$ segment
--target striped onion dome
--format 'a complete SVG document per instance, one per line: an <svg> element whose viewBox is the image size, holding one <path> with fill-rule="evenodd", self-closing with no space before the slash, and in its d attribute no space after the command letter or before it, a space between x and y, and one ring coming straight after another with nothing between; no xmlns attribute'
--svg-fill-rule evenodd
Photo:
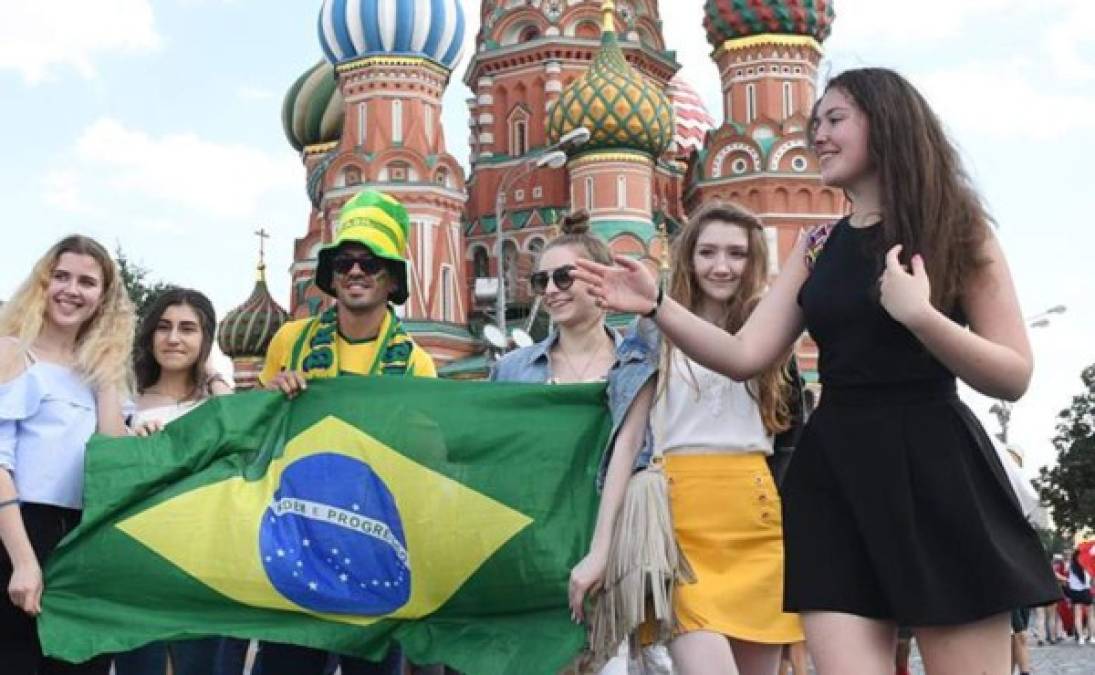
<svg viewBox="0 0 1095 675"><path fill-rule="evenodd" d="M298 152L306 146L336 141L341 137L344 118L344 108L343 99L337 85L333 66L325 61L321 61L300 76L288 90L282 106L282 121L284 132L289 142Z"/></svg>
<svg viewBox="0 0 1095 675"><path fill-rule="evenodd" d="M675 128L673 140L679 154L689 154L702 148L708 131L715 127L715 121L694 88L678 73L669 83L668 94L675 113Z"/></svg>
<svg viewBox="0 0 1095 675"><path fill-rule="evenodd" d="M829 35L834 17L834 0L705 0L704 11L704 24L710 44L718 50L727 40L762 34L794 35L813 38L819 42L824 41Z"/></svg>
<svg viewBox="0 0 1095 675"><path fill-rule="evenodd" d="M265 355L268 346L275 333L288 319L288 312L276 303L270 294L265 279L265 265L261 262L258 267L258 277L251 295L242 305L228 312L220 324L218 332L218 343L223 353L230 357L261 357Z"/></svg>
<svg viewBox="0 0 1095 675"><path fill-rule="evenodd" d="M586 73L565 88L549 112L547 124L548 143L553 144L574 129L584 126L590 130L592 136L582 148L582 152L606 150L637 150L654 157L660 156L671 143L673 131L673 110L668 98L659 85L638 72L628 64L618 44L614 26L614 2L606 0L601 7L604 17L600 50Z"/></svg>
<svg viewBox="0 0 1095 675"><path fill-rule="evenodd" d="M318 32L321 45L328 61L335 65L364 57L381 56L406 56L427 58L451 70L459 60L464 42L466 24L463 7L465 0L323 0L318 22Z"/></svg>

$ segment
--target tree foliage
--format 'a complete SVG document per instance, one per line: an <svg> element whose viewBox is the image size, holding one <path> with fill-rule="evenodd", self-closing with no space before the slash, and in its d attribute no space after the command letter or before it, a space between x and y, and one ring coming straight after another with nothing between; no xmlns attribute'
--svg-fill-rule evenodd
<svg viewBox="0 0 1095 675"><path fill-rule="evenodd" d="M115 252L116 261L121 275L129 296L135 307L138 319L143 316L145 311L153 298L171 285L160 281L149 281L149 269L130 259L118 244Z"/></svg>
<svg viewBox="0 0 1095 675"><path fill-rule="evenodd" d="M1081 377L1086 391L1074 397L1070 407L1060 412L1053 443L1057 451L1057 464L1051 468L1042 468L1039 477L1033 481L1043 501L1051 507L1054 520L1060 532L1069 535L1086 530L1095 530L1095 363L1082 370Z"/></svg>

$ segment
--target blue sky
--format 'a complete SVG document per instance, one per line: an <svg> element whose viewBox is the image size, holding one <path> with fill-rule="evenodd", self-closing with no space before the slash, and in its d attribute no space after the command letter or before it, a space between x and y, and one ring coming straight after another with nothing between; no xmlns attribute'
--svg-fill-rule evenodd
<svg viewBox="0 0 1095 675"><path fill-rule="evenodd" d="M221 314L244 300L251 288L258 246L251 232L261 225L273 234L268 257L271 290L286 303L292 240L305 232L308 207L300 161L284 139L280 125L281 96L293 80L321 55L314 27L320 0L56 0L46 3L9 0L0 4L0 101L4 101L0 195L4 208L4 245L0 247L0 298L9 296L41 252L66 232L79 231L122 246L160 279L201 289L210 295ZM1032 389L1013 414L1012 438L1026 448L1032 468L1050 461L1054 416L1079 389L1078 371L1095 360L1095 225L1086 201L1095 147L1095 5L1084 0L919 0L836 0L837 16L823 72L870 64L897 68L919 86L947 124L994 215L1028 315L1061 303L1069 310L1031 335L1038 363ZM721 119L717 74L701 34L702 0L663 1L666 40L717 119ZM465 60L458 65L446 96L445 128L451 153L467 161ZM478 1L465 0L469 42L477 31ZM987 401L971 394L967 399L992 430Z"/></svg>

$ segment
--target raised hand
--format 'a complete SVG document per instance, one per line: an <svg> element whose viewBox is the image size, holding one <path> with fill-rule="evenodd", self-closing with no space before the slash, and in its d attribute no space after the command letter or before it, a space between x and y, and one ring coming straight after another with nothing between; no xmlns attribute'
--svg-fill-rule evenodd
<svg viewBox="0 0 1095 675"><path fill-rule="evenodd" d="M657 297L657 284L652 274L641 262L625 256L614 256L616 266L608 266L580 258L576 261L576 270L571 274L576 278L589 284L591 293L600 307L612 311L644 314L654 307Z"/></svg>
<svg viewBox="0 0 1095 675"><path fill-rule="evenodd" d="M930 300L930 282L921 256L917 254L911 258L911 274L898 259L903 245L897 244L886 254L886 264L880 279L880 301L883 307L893 318L907 327L911 327L932 311Z"/></svg>

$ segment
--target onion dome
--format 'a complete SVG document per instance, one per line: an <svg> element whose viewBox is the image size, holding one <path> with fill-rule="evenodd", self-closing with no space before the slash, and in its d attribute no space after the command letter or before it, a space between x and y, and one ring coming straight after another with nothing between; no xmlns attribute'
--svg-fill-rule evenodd
<svg viewBox="0 0 1095 675"><path fill-rule="evenodd" d="M604 21L600 51L585 74L566 88L549 113L547 128L548 143L553 144L569 132L580 127L589 128L592 137L582 148L583 152L602 150L637 150L654 157L661 156L673 138L673 110L668 98L658 85L641 74L628 64L618 44L614 27L614 2L606 0L602 6Z"/></svg>
<svg viewBox="0 0 1095 675"><path fill-rule="evenodd" d="M299 152L306 146L337 141L341 136L344 118L344 103L335 79L334 67L326 62L321 61L301 75L292 85L287 93L282 106L282 123L285 134L290 144Z"/></svg>
<svg viewBox="0 0 1095 675"><path fill-rule="evenodd" d="M452 69L459 60L464 42L466 24L462 0L324 0L318 19L318 31L320 43L328 61L335 65L361 58L377 56L404 56L430 59L448 70Z"/></svg>
<svg viewBox="0 0 1095 675"><path fill-rule="evenodd" d="M669 83L668 93L675 115L675 128L673 140L679 154L689 154L703 147L707 132L716 126L714 119L693 87L678 73Z"/></svg>
<svg viewBox="0 0 1095 675"><path fill-rule="evenodd" d="M704 24L710 44L717 49L728 40L763 34L777 34L807 37L822 43L829 35L834 17L834 0L705 0L704 13Z"/></svg>
<svg viewBox="0 0 1095 675"><path fill-rule="evenodd" d="M232 358L243 357L263 357L271 340L277 331L288 319L288 312L276 303L270 294L265 279L265 265L260 261L256 283L249 298L240 306L230 311L221 322L218 331L218 343L223 353Z"/></svg>

